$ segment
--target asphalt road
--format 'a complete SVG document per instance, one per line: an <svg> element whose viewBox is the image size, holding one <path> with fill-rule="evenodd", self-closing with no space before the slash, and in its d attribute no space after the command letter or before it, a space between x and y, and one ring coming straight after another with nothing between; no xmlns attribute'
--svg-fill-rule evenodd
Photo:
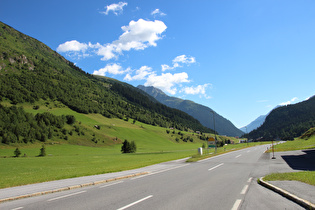
<svg viewBox="0 0 315 210"><path fill-rule="evenodd" d="M269 172L270 154L263 154L267 146L264 145L232 152L195 163L187 163L180 161L170 167L157 170L147 175L126 179L118 181L61 192L4 203L0 204L0 210L11 209L108 209L175 209L225 209L229 210L244 209L303 209L303 208L271 191L260 186L256 182L257 178Z"/></svg>

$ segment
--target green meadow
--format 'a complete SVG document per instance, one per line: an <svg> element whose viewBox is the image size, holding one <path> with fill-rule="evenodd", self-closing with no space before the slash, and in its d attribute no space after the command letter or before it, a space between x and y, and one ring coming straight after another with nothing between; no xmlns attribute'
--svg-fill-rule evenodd
<svg viewBox="0 0 315 210"><path fill-rule="evenodd" d="M198 135L188 132L180 131L186 136L190 136L194 142L175 141L181 137L178 130L173 132L167 133L165 128L143 124L139 122L128 121L115 118L106 118L99 114L80 114L71 110L58 102L39 101L40 109L34 110L32 104L23 104L24 110L33 114L47 112L47 111L56 115L74 115L76 119L75 125L79 128L80 132L75 132L66 140L62 138L54 137L48 140L44 143L47 156L43 157L37 157L43 144L42 142L23 144L14 144L8 145L0 144L0 188L3 188L27 184L74 177L99 174L133 169L162 162L193 156L197 153L197 148L202 146L204 142L200 140ZM137 152L133 154L121 154L121 143L126 139L129 141L135 141L137 148ZM14 150L18 147L21 152L21 157L14 157ZM70 131L73 127L66 125L66 129ZM96 129L94 125L98 125L101 129Z"/></svg>

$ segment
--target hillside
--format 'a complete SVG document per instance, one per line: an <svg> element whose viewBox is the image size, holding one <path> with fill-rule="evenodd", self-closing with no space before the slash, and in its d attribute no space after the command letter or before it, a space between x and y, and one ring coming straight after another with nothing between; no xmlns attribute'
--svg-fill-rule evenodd
<svg viewBox="0 0 315 210"><path fill-rule="evenodd" d="M48 101L55 103L60 103L79 113L98 113L108 118L131 119L144 123L164 127L172 127L182 130L199 130L205 132L211 132L211 130L201 125L197 120L185 113L168 107L151 99L130 85L117 81L96 77L85 72L67 60L44 44L35 39L17 31L4 23L0 22L0 101L7 101L14 105L18 105L24 103L34 103L41 100Z"/></svg>
<svg viewBox="0 0 315 210"><path fill-rule="evenodd" d="M279 138L283 140L292 140L296 137L300 136L310 128L315 126L315 95L309 99L305 101L296 104L284 106L279 107L271 111L271 112L266 118L264 124L257 129L249 133L249 138L256 139L261 138L265 140L269 140Z"/></svg>
<svg viewBox="0 0 315 210"><path fill-rule="evenodd" d="M200 121L201 124L214 130L213 117L213 110L208 107L201 105L189 100L184 100L179 98L167 96L163 91L153 87L146 87L139 84L138 88L144 91L153 97L160 102L170 107L178 109L185 112ZM221 135L234 136L240 136L244 133L238 129L228 120L218 114L215 112L215 127L216 131Z"/></svg>

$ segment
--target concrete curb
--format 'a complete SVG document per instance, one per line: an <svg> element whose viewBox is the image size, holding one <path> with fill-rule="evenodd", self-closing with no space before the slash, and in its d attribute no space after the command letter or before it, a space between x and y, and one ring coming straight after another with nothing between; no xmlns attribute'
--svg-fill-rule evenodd
<svg viewBox="0 0 315 210"><path fill-rule="evenodd" d="M276 192L281 195L291 200L305 208L313 210L315 210L315 204L312 203L308 201L298 197L288 192L287 191L273 185L263 180L264 177L261 177L257 182L261 185L275 192Z"/></svg>
<svg viewBox="0 0 315 210"><path fill-rule="evenodd" d="M138 176L149 174L149 172L139 172L141 173L137 173L119 177L103 180L77 185L70 186L62 188L51 190L39 192L23 195L1 199L0 198L0 203L26 198L37 196L54 193L64 191L69 190L86 187L89 186L96 185L108 182L110 182L118 180L125 179Z"/></svg>

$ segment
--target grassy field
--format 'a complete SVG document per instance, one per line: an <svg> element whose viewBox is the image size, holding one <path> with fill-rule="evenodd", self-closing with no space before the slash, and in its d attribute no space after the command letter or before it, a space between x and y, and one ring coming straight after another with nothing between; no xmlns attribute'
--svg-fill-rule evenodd
<svg viewBox="0 0 315 210"><path fill-rule="evenodd" d="M315 185L315 172L313 171L302 171L304 172L283 173L275 173L268 175L263 179L267 181L284 180L294 180L304 182L308 184ZM297 150L314 149L315 147L315 135L312 135L311 137L303 139L304 138L297 138L293 141L288 141L282 144L276 145L274 149L276 151L274 152L286 151Z"/></svg>
<svg viewBox="0 0 315 210"><path fill-rule="evenodd" d="M136 154L120 154L120 145L118 145L106 148L81 146L65 144L63 145L46 145L47 157L36 157L39 153L39 147L33 146L32 147L20 148L22 154L26 153L28 157L11 158L0 158L0 188L10 187L14 186L60 179L106 173L120 171L137 168L165 161L182 158L189 156L196 153L194 149L180 151L164 152L134 153ZM1 153L5 152L6 155L12 155L14 150L13 148L2 148Z"/></svg>
<svg viewBox="0 0 315 210"><path fill-rule="evenodd" d="M76 124L85 135L72 134L67 140L55 138L45 142L47 156L43 157L38 157L42 143L15 144L9 145L0 144L0 188L3 188L27 184L67 178L113 172L137 168L157 163L191 156L197 154L197 148L202 146L204 142L200 140L196 133L182 132L186 136L193 138L193 142L176 141L180 136L177 132L168 134L165 128L143 124L139 122L133 124L132 120L126 121L114 118L110 119L97 114L80 114L73 111L57 102L39 102L40 108L34 111L32 104L23 104L25 110L34 114L48 111L56 115L74 115L76 119ZM121 143L126 139L129 141L135 141L137 148L137 153L133 154L121 154ZM13 158L14 150L18 147L22 153L20 158ZM74 129L70 125L66 125L68 130ZM100 126L100 130L94 128L94 124ZM97 139L97 143L90 140L93 138Z"/></svg>
<svg viewBox="0 0 315 210"><path fill-rule="evenodd" d="M285 151L298 150L311 149L315 149L315 135L310 138L306 140L304 139L297 138L293 141L288 141L282 144L279 144L274 147L274 151L277 152ZM269 150L269 152L272 152L272 150Z"/></svg>

